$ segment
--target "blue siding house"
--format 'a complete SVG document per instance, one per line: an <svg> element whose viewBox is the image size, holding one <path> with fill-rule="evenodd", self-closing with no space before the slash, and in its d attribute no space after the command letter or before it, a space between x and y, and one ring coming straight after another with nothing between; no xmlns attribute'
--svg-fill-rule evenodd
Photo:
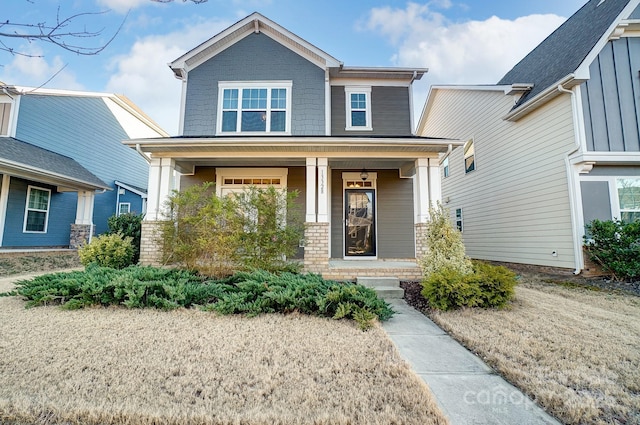
<svg viewBox="0 0 640 425"><path fill-rule="evenodd" d="M123 140L133 137L163 137L168 135L125 97L112 94L29 88L17 86L8 86L1 83L3 90L0 101L0 248L61 247L75 247L92 236L107 231L107 217L124 212L143 213L146 208L146 188L148 177L148 158L122 144Z"/></svg>
<svg viewBox="0 0 640 425"><path fill-rule="evenodd" d="M421 275L415 260L423 253L422 234L429 206L439 199L438 155L460 141L415 136L412 131L412 83L424 75L426 69L365 67L348 67L324 51L258 13L250 15L173 61L169 66L183 85L181 133L177 138L133 139L125 143L146 153L151 157L148 210L143 226L142 263L158 263L160 250L152 236L157 225L164 217L163 205L172 190L207 181L214 182L219 195L241 190L250 185L275 187L284 190L297 190L300 194L299 201L305 212L306 231L304 249L300 253L305 269L330 277L351 279L369 273L415 279Z"/></svg>
<svg viewBox="0 0 640 425"><path fill-rule="evenodd" d="M546 39L517 64L496 85L460 86L432 86L417 132L437 137L455 137L468 141L463 149L457 149L442 158L443 197L458 222L464 222L463 234L468 253L475 258L567 268L577 273L590 267L583 252L585 225L595 219L605 220L615 218L627 221L640 220L640 105L640 0L590 0ZM472 164L472 170L465 168L465 163Z"/></svg>

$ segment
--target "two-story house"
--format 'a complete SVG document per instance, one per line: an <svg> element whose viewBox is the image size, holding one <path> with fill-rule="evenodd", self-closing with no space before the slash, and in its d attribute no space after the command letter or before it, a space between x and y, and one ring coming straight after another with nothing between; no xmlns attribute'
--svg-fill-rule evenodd
<svg viewBox="0 0 640 425"><path fill-rule="evenodd" d="M151 157L147 215L143 224L142 263L159 262L159 250L152 236L158 220L162 220L163 205L172 190L205 181L215 182L218 194L223 195L250 185L266 186L299 191L306 215L304 268L330 277L351 278L378 267L377 273L419 278L415 260L421 252L421 234L430 203L440 198L438 154L459 142L415 136L412 130L412 83L427 71L422 69L347 67L330 55L258 13L254 13L173 61L169 67L183 83L179 137L129 140L125 143L140 150Z"/></svg>
<svg viewBox="0 0 640 425"><path fill-rule="evenodd" d="M107 230L107 219L112 215L127 212L143 213L145 209L148 174L148 161L143 155L122 145L122 140L134 137L162 137L168 135L125 97L112 94L11 86L0 83L0 248L73 247Z"/></svg>
<svg viewBox="0 0 640 425"><path fill-rule="evenodd" d="M463 233L468 254L474 258L568 268L578 273L585 268L585 256L582 249L585 225L594 219L611 219L634 220L640 216L640 135L640 0L590 0L494 85L470 86L433 86L419 123L418 134L466 139L465 146L442 157L443 200Z"/></svg>

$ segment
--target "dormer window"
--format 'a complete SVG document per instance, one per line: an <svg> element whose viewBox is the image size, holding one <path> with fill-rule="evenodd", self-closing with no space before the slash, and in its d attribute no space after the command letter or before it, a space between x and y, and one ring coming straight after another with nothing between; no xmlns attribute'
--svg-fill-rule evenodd
<svg viewBox="0 0 640 425"><path fill-rule="evenodd" d="M219 82L219 92L217 133L222 135L243 134L262 134L266 133L289 134L291 126L291 81L278 81L276 82Z"/></svg>
<svg viewBox="0 0 640 425"><path fill-rule="evenodd" d="M348 86L345 87L346 109L346 130L355 131L372 131L371 116L371 87L364 87Z"/></svg>

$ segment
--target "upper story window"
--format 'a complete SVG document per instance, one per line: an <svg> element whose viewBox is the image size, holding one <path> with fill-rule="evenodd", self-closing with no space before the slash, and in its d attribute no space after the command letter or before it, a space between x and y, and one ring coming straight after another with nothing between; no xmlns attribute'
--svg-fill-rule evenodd
<svg viewBox="0 0 640 425"><path fill-rule="evenodd" d="M449 156L445 157L442 163L443 173L443 177L445 177L445 178L449 176L450 169L449 168Z"/></svg>
<svg viewBox="0 0 640 425"><path fill-rule="evenodd" d="M222 134L247 133L260 134L266 133L289 134L291 126L291 81L278 81L274 82L219 82L219 95L217 133Z"/></svg>
<svg viewBox="0 0 640 425"><path fill-rule="evenodd" d="M465 173L468 173L476 169L475 162L475 150L473 138L465 143L464 148L464 153Z"/></svg>
<svg viewBox="0 0 640 425"><path fill-rule="evenodd" d="M346 130L359 131L372 131L371 114L371 87L362 87L348 86L345 87L346 109Z"/></svg>
<svg viewBox="0 0 640 425"><path fill-rule="evenodd" d="M624 222L630 223L640 219L640 179L636 178L618 178L616 181L616 186L618 197L620 212L620 219Z"/></svg>
<svg viewBox="0 0 640 425"><path fill-rule="evenodd" d="M12 103L2 102L0 105L0 136L6 136L10 135L10 120L12 105Z"/></svg>

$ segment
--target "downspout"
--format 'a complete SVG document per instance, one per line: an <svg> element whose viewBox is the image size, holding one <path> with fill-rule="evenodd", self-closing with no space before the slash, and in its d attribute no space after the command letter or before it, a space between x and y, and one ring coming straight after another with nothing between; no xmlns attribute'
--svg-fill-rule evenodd
<svg viewBox="0 0 640 425"><path fill-rule="evenodd" d="M150 163L150 158L149 158L145 155L141 149L141 148L139 143L137 143L135 147L136 151L145 159L147 163Z"/></svg>
<svg viewBox="0 0 640 425"><path fill-rule="evenodd" d="M577 193L576 182L574 176L574 172L569 157L581 149L579 121L578 116L578 107L575 92L564 88L560 83L556 89L562 93L566 93L571 95L571 101L574 130L574 140L575 148L566 153L564 158L567 175L568 183L570 207L573 240L574 256L574 262L575 268L573 272L574 276L580 274L582 270L582 263L581 259L582 245L580 236L577 227L578 219L576 209L579 207L576 205L577 199Z"/></svg>

